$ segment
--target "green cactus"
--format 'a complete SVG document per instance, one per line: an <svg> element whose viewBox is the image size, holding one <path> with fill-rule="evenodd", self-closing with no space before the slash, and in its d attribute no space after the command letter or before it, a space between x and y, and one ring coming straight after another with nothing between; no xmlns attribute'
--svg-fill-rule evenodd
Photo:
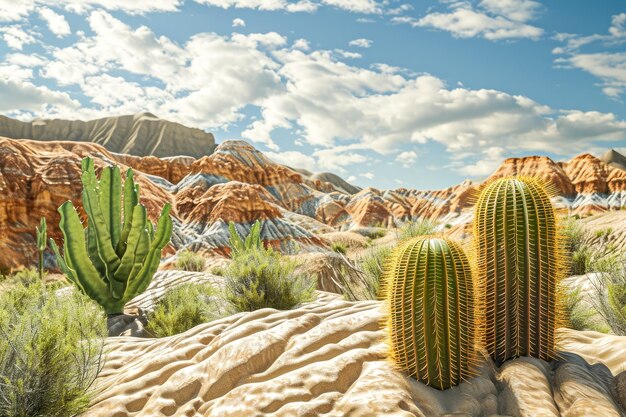
<svg viewBox="0 0 626 417"><path fill-rule="evenodd" d="M261 221L256 220L245 240L238 233L233 222L229 222L229 245L231 249L231 257L233 258L240 254L244 253L251 250L260 250L264 249L263 242L261 238Z"/></svg>
<svg viewBox="0 0 626 417"><path fill-rule="evenodd" d="M558 283L567 270L562 252L564 247L556 221L556 217L545 182L529 177L508 177L491 181L481 192L475 207L474 221L475 248L478 264L478 291L480 303L485 315L484 345L487 351L497 364L518 356L530 356L546 360L554 359L555 329L561 322L558 291Z"/></svg>
<svg viewBox="0 0 626 417"><path fill-rule="evenodd" d="M404 242L395 250L385 270L382 291L387 311L386 317L390 358L397 368L420 381L441 390L457 385L460 381L473 375L478 364L475 346L477 331L474 308L474 297L471 266L465 253L457 243L445 237L420 236Z"/></svg>
<svg viewBox="0 0 626 417"><path fill-rule="evenodd" d="M39 279L43 282L44 274L44 252L47 246L47 231L46 220L43 216L40 221L40 226L36 228L37 247L39 254L38 263L38 267Z"/></svg>
<svg viewBox="0 0 626 417"><path fill-rule="evenodd" d="M123 189L123 204L121 203L122 183L119 168L114 166L104 168L99 181L96 177L92 158L85 158L82 162L82 203L87 216L87 226L84 230L78 214L72 203L67 201L57 209L61 215L60 227L64 238L64 257L60 253L54 241L50 239L59 267L80 290L100 304L109 315L122 313L125 303L144 291L148 286L159 265L162 249L169 243L172 232L172 222L169 215L170 203L164 206L156 228L148 218L146 208L139 203L139 186L134 182L132 169L128 169Z"/></svg>

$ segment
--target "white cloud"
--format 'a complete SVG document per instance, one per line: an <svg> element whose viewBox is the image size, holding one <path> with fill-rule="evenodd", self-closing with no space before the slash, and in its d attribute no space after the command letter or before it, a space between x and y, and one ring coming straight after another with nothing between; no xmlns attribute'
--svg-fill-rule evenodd
<svg viewBox="0 0 626 417"><path fill-rule="evenodd" d="M362 38L358 38L360 39L356 39L349 42L349 46L359 47L364 48L368 48L372 46L373 41L368 39Z"/></svg>
<svg viewBox="0 0 626 417"><path fill-rule="evenodd" d="M9 48L18 50L22 50L24 45L29 44L35 43L36 39L32 35L28 33L19 25L10 25L6 26L0 26L0 33L2 33L2 38L6 43Z"/></svg>
<svg viewBox="0 0 626 417"><path fill-rule="evenodd" d="M477 8L467 1L461 1L449 3L447 12L431 12L418 19L406 16L398 16L391 19L393 23L408 23L415 27L428 27L449 32L454 36L460 38L482 37L493 41L497 40L521 38L537 39L541 37L544 29L525 23L533 17L537 7L536 2L529 0L483 0L480 4L481 8Z"/></svg>
<svg viewBox="0 0 626 417"><path fill-rule="evenodd" d="M244 27L246 26L246 22L243 19L239 18L234 18L232 22L232 27Z"/></svg>
<svg viewBox="0 0 626 417"><path fill-rule="evenodd" d="M505 150L500 147L490 147L483 151L479 160L475 163L471 164L467 164L460 162L453 164L461 174L467 175L471 177L485 177L493 173L501 164L506 155Z"/></svg>
<svg viewBox="0 0 626 417"><path fill-rule="evenodd" d="M364 173L358 175L360 176L371 180L374 179L375 175L371 172L368 172Z"/></svg>
<svg viewBox="0 0 626 417"><path fill-rule="evenodd" d="M317 164L315 158L297 151L273 152L269 151L264 154L272 160L280 164L296 168L303 168L310 171L314 171L317 170Z"/></svg>
<svg viewBox="0 0 626 417"><path fill-rule="evenodd" d="M340 49L335 49L334 51L340 58L353 59L359 59L363 56L359 53L347 51Z"/></svg>
<svg viewBox="0 0 626 417"><path fill-rule="evenodd" d="M101 112L115 112L123 101L126 109L139 108L156 113L163 117L204 128L216 129L238 121L242 116L239 110L281 88L280 80L275 71L279 65L257 47L270 48L284 44L285 38L275 33L242 35L234 33L231 38L209 33L194 35L183 45L179 45L164 36L158 37L146 26L133 29L104 11L93 11L88 20L94 35L84 37L70 47L53 49L50 63L41 71L43 76L54 79L59 85L79 85L93 103L102 105ZM107 84L123 82L119 77L104 77L112 70L138 75L163 86L145 89L129 102L117 96L118 92L111 92L111 99L105 99L108 90L92 86L93 80L104 80ZM137 91L138 85L127 84L129 91Z"/></svg>
<svg viewBox="0 0 626 417"><path fill-rule="evenodd" d="M294 49L299 49L303 51L306 51L310 50L310 43L305 39L296 39L298 40L294 41L293 46Z"/></svg>
<svg viewBox="0 0 626 417"><path fill-rule="evenodd" d="M417 158L417 153L414 151L403 151L396 156L396 161L397 161L404 165L402 166L409 167L414 164Z"/></svg>
<svg viewBox="0 0 626 417"><path fill-rule="evenodd" d="M79 103L71 99L68 94L51 90L47 87L43 86L36 86L27 81L21 81L0 78L0 112L9 114L26 110L45 112L51 111L52 112L63 111L67 109L75 109L79 107Z"/></svg>
<svg viewBox="0 0 626 417"><path fill-rule="evenodd" d="M43 8L39 9L39 14L42 19L46 22L50 31L58 37L63 37L72 33L69 25L67 21L63 15L59 14L48 8Z"/></svg>
<svg viewBox="0 0 626 417"><path fill-rule="evenodd" d="M375 0L321 0L317 1L307 0L295 0L291 1L287 0L193 0L198 3L222 8L226 9L231 8L244 8L273 11L282 10L289 12L314 12L322 5L331 6L352 12L369 14L382 12L382 8Z"/></svg>
<svg viewBox="0 0 626 417"><path fill-rule="evenodd" d="M587 72L597 77L602 81L601 85L604 93L609 97L617 98L626 92L626 55L623 51L623 47L626 42L626 12L612 16L611 25L608 30L608 34L602 34L580 35L564 33L557 34L555 40L563 42L563 46L554 48L552 52L556 55L563 55L555 59L558 68L576 68ZM594 51L589 53L583 51L590 46L595 46ZM597 52L598 47L606 50ZM618 48L615 53L610 50Z"/></svg>
<svg viewBox="0 0 626 417"><path fill-rule="evenodd" d="M532 0L483 0L479 3L483 8L494 14L499 15L511 20L521 22L526 22L535 18L542 6L539 2Z"/></svg>
<svg viewBox="0 0 626 417"><path fill-rule="evenodd" d="M222 129L236 123L244 127L242 137L269 147L272 160L322 171L346 172L353 165L375 162L373 154L390 155L404 165L414 163L422 143L434 142L446 149L453 160L494 159L498 149L514 152L543 151L569 155L603 142L623 141L626 136L626 123L613 114L552 109L526 97L489 89L470 89L461 85L451 87L435 76L411 73L404 69L381 64L366 68L347 63L338 51L315 50L304 40L293 41L276 32L222 36L214 33L200 33L180 42L157 35L147 26L132 27L102 10L90 12L87 21L91 30L66 47L60 48L44 45L42 55L10 54L0 69L0 80L20 97L19 106L11 104L13 113L26 110L36 116L97 116L146 111L150 111L164 118L211 130ZM276 132L284 129L298 137L298 142L313 148L312 154L282 150L276 140ZM67 94L36 85L34 74L38 74L85 96L83 109ZM247 110L254 114L254 118L246 119Z"/></svg>

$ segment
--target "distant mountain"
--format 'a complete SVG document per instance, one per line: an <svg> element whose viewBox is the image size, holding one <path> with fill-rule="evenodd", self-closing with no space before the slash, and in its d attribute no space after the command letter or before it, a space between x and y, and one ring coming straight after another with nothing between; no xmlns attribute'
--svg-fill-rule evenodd
<svg viewBox="0 0 626 417"><path fill-rule="evenodd" d="M183 155L199 158L211 154L215 147L215 141L213 135L200 129L187 127L177 123L163 120L150 113L137 113L139 114L105 118L88 121L52 119L37 119L30 122L23 122L0 115L0 136L15 139L29 139L43 141L72 141L97 143L112 152L143 156L169 157Z"/></svg>
<svg viewBox="0 0 626 417"><path fill-rule="evenodd" d="M611 149L604 154L600 159L605 163L613 167L621 169L626 171L626 157L614 149Z"/></svg>
<svg viewBox="0 0 626 417"><path fill-rule="evenodd" d="M59 205L68 199L80 204L80 160L87 155L93 156L97 168L113 163L134 169L142 191L142 198L152 220L158 215L160 207L168 201L173 204L174 234L169 253L182 248L222 254L228 254L228 224L231 220L243 234L257 220L263 220L262 237L266 242L287 252L296 246L307 253L328 250L329 242L323 235L333 232L374 226L393 227L405 221L420 218L436 219L450 231L462 233L472 217L473 197L482 185L467 181L449 188L431 191L400 188L395 190L357 189L333 174L312 174L275 163L251 145L242 141L224 141L210 155L199 158L140 156L114 153L97 144L85 142L17 140L0 137L0 247L0 269L34 264L36 255L34 230L42 216L47 217L49 236L58 239ZM546 157L536 156L506 159L490 178L512 175L529 175L538 176L553 183L557 191L554 202L571 214L587 215L626 208L626 172L589 154L583 154L564 162L556 162Z"/></svg>

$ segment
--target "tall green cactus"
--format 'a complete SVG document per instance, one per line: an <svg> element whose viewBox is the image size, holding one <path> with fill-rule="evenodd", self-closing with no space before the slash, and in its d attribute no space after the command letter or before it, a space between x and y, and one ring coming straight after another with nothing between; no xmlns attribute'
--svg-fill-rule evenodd
<svg viewBox="0 0 626 417"><path fill-rule="evenodd" d="M474 221L475 249L477 255L480 302L485 314L485 325L484 344L487 351L497 364L518 356L530 356L546 360L554 358L555 329L560 322L560 309L558 303L557 284L566 271L560 235L556 222L556 216L545 184L539 179L528 177L508 177L492 181L481 192L475 207Z"/></svg>
<svg viewBox="0 0 626 417"><path fill-rule="evenodd" d="M473 375L478 363L475 346L477 332L475 320L472 272L468 259L461 247L453 241L444 237L420 236L404 242L394 252L385 272L382 294L386 300L388 341L391 361L399 368L418 380L438 389L446 389Z"/></svg>
<svg viewBox="0 0 626 417"><path fill-rule="evenodd" d="M61 215L60 227L64 238L64 257L55 243L51 238L51 245L60 268L80 290L103 306L108 315L121 313L126 302L144 291L148 286L159 265L162 249L169 243L172 231L172 222L169 215L170 203L164 206L155 231L154 226L147 216L146 208L139 203L139 186L134 182L132 169L128 169L123 189L123 205L121 201L122 183L119 168L114 166L104 168L99 181L96 177L92 158L85 158L82 162L82 203L87 216L87 226L84 230L78 214L69 200L58 208Z"/></svg>
<svg viewBox="0 0 626 417"><path fill-rule="evenodd" d="M44 272L44 254L47 244L47 231L46 220L43 216L40 221L40 226L36 227L36 231L37 245L39 257L38 262L38 267L39 279L43 282Z"/></svg>

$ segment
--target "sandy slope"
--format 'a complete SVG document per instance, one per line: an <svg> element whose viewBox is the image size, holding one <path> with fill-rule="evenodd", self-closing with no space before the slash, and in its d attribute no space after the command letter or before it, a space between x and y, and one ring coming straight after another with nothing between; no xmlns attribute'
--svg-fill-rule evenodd
<svg viewBox="0 0 626 417"><path fill-rule="evenodd" d="M496 414L528 416L552 415L617 417L622 415L611 394L612 374L621 369L626 349L626 339L588 332L563 331L564 340L561 346L572 352L564 355L564 360L551 364L532 359L520 359L509 362L499 370L487 363L480 376L451 390L440 392L405 378L385 361L384 333L379 330L380 304L374 301L351 303L327 293L321 293L317 301L291 311L262 310L237 315L196 327L183 334L163 339L110 338L107 343L108 354L105 367L97 382L100 391L86 415L96 416L435 416L450 413L479 416Z"/></svg>

